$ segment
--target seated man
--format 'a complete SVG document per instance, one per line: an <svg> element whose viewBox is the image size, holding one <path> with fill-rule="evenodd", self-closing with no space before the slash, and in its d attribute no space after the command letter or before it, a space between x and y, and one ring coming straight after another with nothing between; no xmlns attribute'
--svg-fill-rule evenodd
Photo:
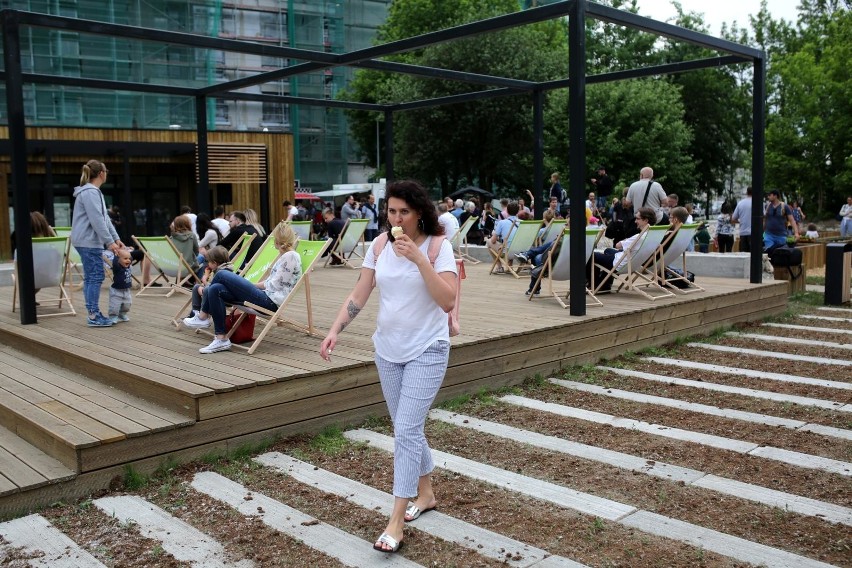
<svg viewBox="0 0 852 568"><path fill-rule="evenodd" d="M327 248L322 256L327 256L334 247L345 226L345 222L341 219L336 218L332 209L326 208L322 213L325 224L326 231L328 239L332 241L332 245ZM331 259L330 265L338 265L343 264L341 260L335 256Z"/></svg>
<svg viewBox="0 0 852 568"><path fill-rule="evenodd" d="M670 235L680 229L681 225L687 222L689 215L686 208L678 206L670 210L669 214L671 225L667 231L663 239L664 244L662 250L667 251L671 243L668 239L670 238Z"/></svg>
<svg viewBox="0 0 852 568"><path fill-rule="evenodd" d="M438 221L444 229L444 237L450 242L459 230L459 222L457 217L453 213L448 211L447 204L443 202L438 204L437 208L439 216L438 217Z"/></svg>
<svg viewBox="0 0 852 568"><path fill-rule="evenodd" d="M509 244L514 235L514 231L518 223L518 218L519 206L517 202L513 201L507 204L506 210L508 217L497 222L492 235L486 242L487 246L492 252L496 256L501 248L504 241Z"/></svg>
<svg viewBox="0 0 852 568"><path fill-rule="evenodd" d="M595 252L592 258L587 265L587 285L591 287L592 270L595 270L595 264L608 269L619 268L626 262L625 251L629 249L643 233L641 232L650 225L653 225L656 220L656 213L654 209L649 207L641 207L635 215L638 233L617 243L614 248L607 249L603 252ZM609 291L612 283L612 278L608 277L602 284L599 289L601 291ZM595 283L600 281L601 275L596 273L595 276Z"/></svg>

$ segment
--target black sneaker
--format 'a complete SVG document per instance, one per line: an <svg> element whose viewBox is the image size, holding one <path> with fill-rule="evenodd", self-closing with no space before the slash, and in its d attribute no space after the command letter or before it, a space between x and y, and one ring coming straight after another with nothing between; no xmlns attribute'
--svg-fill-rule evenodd
<svg viewBox="0 0 852 568"><path fill-rule="evenodd" d="M525 252L520 252L515 254L515 258L520 260L524 263L525 263L529 262L529 258Z"/></svg>
<svg viewBox="0 0 852 568"><path fill-rule="evenodd" d="M530 296L533 293L531 289L528 289L525 293L526 296ZM540 289L537 289L533 294L537 296L540 295Z"/></svg>

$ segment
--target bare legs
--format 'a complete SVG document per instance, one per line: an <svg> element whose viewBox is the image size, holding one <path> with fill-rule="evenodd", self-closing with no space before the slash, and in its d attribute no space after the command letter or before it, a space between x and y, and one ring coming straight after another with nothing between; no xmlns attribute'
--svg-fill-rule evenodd
<svg viewBox="0 0 852 568"><path fill-rule="evenodd" d="M390 536L398 542L401 542L403 538L403 530L406 519L405 511L412 499L395 497L393 508L389 522L384 532ZM431 483L431 479L429 475L425 475L418 478L418 496L413 502L421 511L435 507L437 503ZM385 544L376 542L386 551L390 551L389 547Z"/></svg>

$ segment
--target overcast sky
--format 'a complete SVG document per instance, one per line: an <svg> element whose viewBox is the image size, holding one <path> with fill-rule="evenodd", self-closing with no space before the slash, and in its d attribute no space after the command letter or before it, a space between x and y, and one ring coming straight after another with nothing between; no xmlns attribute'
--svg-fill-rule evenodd
<svg viewBox="0 0 852 568"><path fill-rule="evenodd" d="M711 32L715 34L719 32L723 22L729 23L736 20L739 27L749 27L747 16L757 14L760 9L760 0L679 0L685 12L694 12L703 13L705 22L709 27ZM676 11L669 0L638 0L639 14L663 21L676 17ZM774 19L783 19L795 24L799 0L767 0L768 9Z"/></svg>

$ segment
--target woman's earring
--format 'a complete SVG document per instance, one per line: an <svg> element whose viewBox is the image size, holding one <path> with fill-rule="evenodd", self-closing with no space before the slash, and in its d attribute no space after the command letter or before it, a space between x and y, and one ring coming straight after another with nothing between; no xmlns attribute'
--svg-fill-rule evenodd
<svg viewBox="0 0 852 568"><path fill-rule="evenodd" d="M418 229L421 231L425 231L425 225L422 218L419 218L418 221Z"/></svg>

